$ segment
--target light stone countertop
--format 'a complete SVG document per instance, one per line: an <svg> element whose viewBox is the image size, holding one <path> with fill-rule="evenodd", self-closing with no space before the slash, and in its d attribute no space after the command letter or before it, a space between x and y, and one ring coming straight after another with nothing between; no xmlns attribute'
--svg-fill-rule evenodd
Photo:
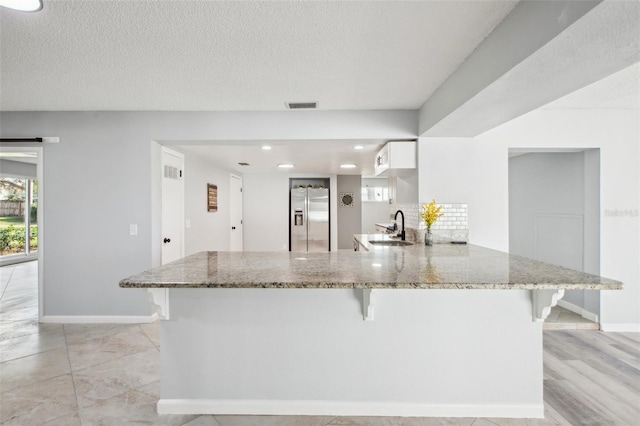
<svg viewBox="0 0 640 426"><path fill-rule="evenodd" d="M329 288L394 289L580 289L614 290L623 288L621 282L552 265L474 245L437 244L433 246L415 245L403 247L376 247L370 251L344 251L323 253L259 252L201 252L122 280L119 287L132 288ZM355 236L361 241L368 243L369 238L390 238L386 235L373 234Z"/></svg>

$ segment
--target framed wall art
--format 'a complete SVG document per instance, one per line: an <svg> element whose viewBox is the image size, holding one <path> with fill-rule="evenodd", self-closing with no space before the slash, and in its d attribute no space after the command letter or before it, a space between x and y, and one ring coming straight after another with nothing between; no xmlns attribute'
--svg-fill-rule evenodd
<svg viewBox="0 0 640 426"><path fill-rule="evenodd" d="M340 206L343 207L354 207L355 195L354 193L340 193Z"/></svg>
<svg viewBox="0 0 640 426"><path fill-rule="evenodd" d="M217 212L218 207L217 200L217 185L207 183L207 211L210 212Z"/></svg>

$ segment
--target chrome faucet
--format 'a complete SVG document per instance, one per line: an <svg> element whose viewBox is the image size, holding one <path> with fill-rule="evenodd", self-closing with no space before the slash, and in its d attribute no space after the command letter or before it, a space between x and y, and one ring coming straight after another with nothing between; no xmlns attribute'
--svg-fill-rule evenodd
<svg viewBox="0 0 640 426"><path fill-rule="evenodd" d="M405 241L405 221L404 214L401 210L397 210L394 217L394 220L398 220L397 219L398 214L401 214L402 218L402 229L400 234L397 235L400 236L402 241Z"/></svg>

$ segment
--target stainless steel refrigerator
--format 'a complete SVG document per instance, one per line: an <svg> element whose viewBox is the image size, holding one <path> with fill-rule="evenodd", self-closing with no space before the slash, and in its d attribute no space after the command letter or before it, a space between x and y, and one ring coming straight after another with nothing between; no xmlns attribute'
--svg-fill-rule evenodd
<svg viewBox="0 0 640 426"><path fill-rule="evenodd" d="M290 190L290 251L297 252L309 252L330 251L329 190L325 188L295 188Z"/></svg>

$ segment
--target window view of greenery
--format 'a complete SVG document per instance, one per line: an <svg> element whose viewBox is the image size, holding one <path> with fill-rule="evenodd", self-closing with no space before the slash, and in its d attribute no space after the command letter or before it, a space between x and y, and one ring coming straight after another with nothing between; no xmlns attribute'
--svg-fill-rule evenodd
<svg viewBox="0 0 640 426"><path fill-rule="evenodd" d="M38 249L38 230L36 221L37 215L37 181L33 180L5 177L0 177L0 255L6 255L22 253L28 254ZM27 218L31 224L28 233L26 228L27 224ZM33 200L29 206L29 199Z"/></svg>

